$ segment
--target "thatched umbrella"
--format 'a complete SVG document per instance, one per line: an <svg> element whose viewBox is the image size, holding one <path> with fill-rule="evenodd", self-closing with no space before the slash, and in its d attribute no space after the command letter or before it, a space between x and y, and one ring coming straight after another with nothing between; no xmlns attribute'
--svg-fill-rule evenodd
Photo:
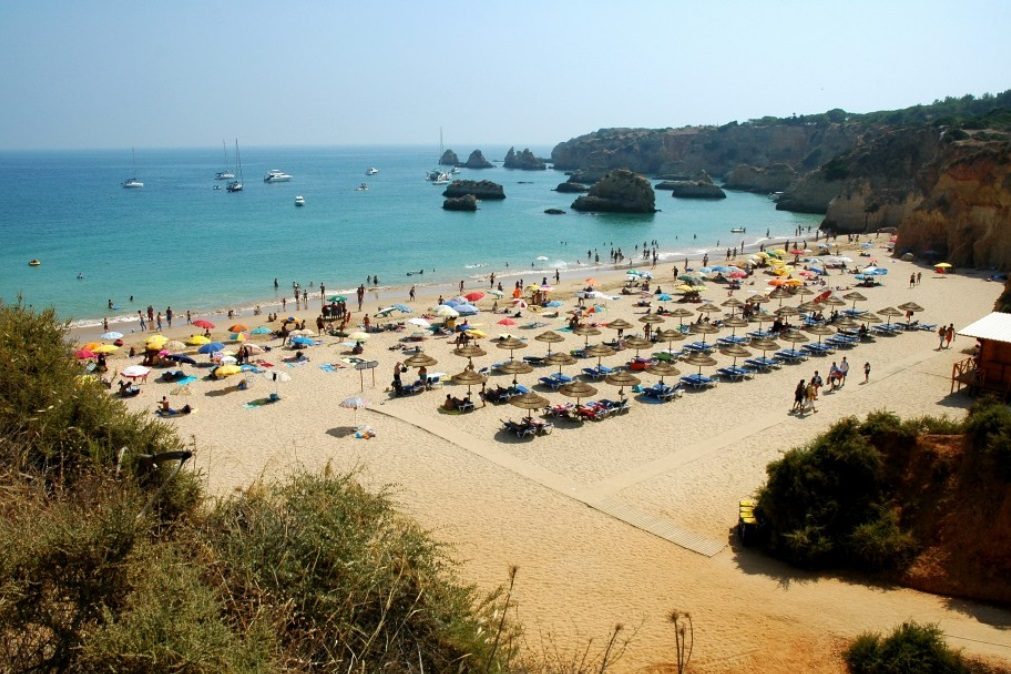
<svg viewBox="0 0 1011 674"><path fill-rule="evenodd" d="M702 344L705 345L706 335L719 333L720 328L710 323L697 323L690 326L690 331L694 334L701 334L703 337Z"/></svg>
<svg viewBox="0 0 1011 674"><path fill-rule="evenodd" d="M532 419L532 411L536 409L542 409L549 406L549 401L542 396L533 392L529 392L524 394L510 398L509 403L517 408L528 410L528 420Z"/></svg>
<svg viewBox="0 0 1011 674"><path fill-rule="evenodd" d="M510 360L498 368L500 372L514 375L512 384L516 385L517 381L516 375L521 374L527 374L532 372L533 370L532 366L523 361Z"/></svg>
<svg viewBox="0 0 1011 674"><path fill-rule="evenodd" d="M818 336L818 345L821 346L821 337L827 335L831 335L836 332L829 326L822 324L815 324L804 329L808 332Z"/></svg>
<svg viewBox="0 0 1011 674"><path fill-rule="evenodd" d="M915 302L908 302L897 306L897 308L903 311L912 312L914 313L926 310Z"/></svg>
<svg viewBox="0 0 1011 674"><path fill-rule="evenodd" d="M573 334L585 337L584 347L588 346L588 340L589 336L596 336L601 334L600 330L591 326L584 326L580 325L572 330Z"/></svg>
<svg viewBox="0 0 1011 674"><path fill-rule="evenodd" d="M800 315L801 312L795 307L789 306L782 306L774 311L773 314L784 320L784 324L788 326L790 317Z"/></svg>
<svg viewBox="0 0 1011 674"><path fill-rule="evenodd" d="M753 348L761 350L763 359L766 358L766 353L771 350L775 350L779 348L779 344L772 338L762 338L760 339L753 339L749 345Z"/></svg>
<svg viewBox="0 0 1011 674"><path fill-rule="evenodd" d="M736 337L736 328L743 328L748 327L749 323L747 320L740 317L733 316L723 321L723 326L732 328L732 333L731 337Z"/></svg>
<svg viewBox="0 0 1011 674"><path fill-rule="evenodd" d="M800 286L793 292L797 296L811 296L817 294L812 290L805 286Z"/></svg>
<svg viewBox="0 0 1011 674"><path fill-rule="evenodd" d="M577 406L580 402L581 398L594 396L597 392L596 388L582 381L575 381L571 383L561 386L559 392L569 397L573 397L577 399Z"/></svg>
<svg viewBox="0 0 1011 674"><path fill-rule="evenodd" d="M412 367L431 367L438 363L438 361L432 357L420 351L409 357L403 361L405 365Z"/></svg>
<svg viewBox="0 0 1011 674"><path fill-rule="evenodd" d="M810 301L805 302L797 306L798 311L805 313L813 313L818 311L822 308L820 304Z"/></svg>
<svg viewBox="0 0 1011 674"><path fill-rule="evenodd" d="M702 366L716 366L718 361L702 352L695 352L684 358L682 362L692 365L698 366L699 370L697 374L701 375Z"/></svg>
<svg viewBox="0 0 1011 674"><path fill-rule="evenodd" d="M853 301L853 305L852 309L856 311L856 303L859 302L867 301L867 297L856 291L854 291L843 295L843 299Z"/></svg>
<svg viewBox="0 0 1011 674"><path fill-rule="evenodd" d="M510 351L510 360L513 360L513 351L517 349L522 349L528 347L525 341L512 337L508 337L497 342L497 347L500 349L505 349Z"/></svg>
<svg viewBox="0 0 1011 674"><path fill-rule="evenodd" d="M860 324L849 316L841 315L833 322L833 326L840 329L845 328L853 328L858 326Z"/></svg>
<svg viewBox="0 0 1011 674"><path fill-rule="evenodd" d="M661 385L663 382L663 378L666 376L675 376L680 374L680 370L670 363L661 361L654 364L647 368L646 372L660 377Z"/></svg>
<svg viewBox="0 0 1011 674"><path fill-rule="evenodd" d="M726 307L730 307L733 317L735 310L743 306L744 306L744 302L736 298L732 297L721 303L721 306Z"/></svg>
<svg viewBox="0 0 1011 674"><path fill-rule="evenodd" d="M869 312L860 315L857 319L858 321L869 324L875 324L883 322L881 318L873 313Z"/></svg>
<svg viewBox="0 0 1011 674"><path fill-rule="evenodd" d="M784 286L779 286L768 295L768 299L775 299L779 300L779 306L782 307L782 301L787 298L791 296Z"/></svg>
<svg viewBox="0 0 1011 674"><path fill-rule="evenodd" d="M636 351L636 356L637 358L641 349L652 347L652 343L650 340L637 336L632 336L624 340L625 346L632 348Z"/></svg>
<svg viewBox="0 0 1011 674"><path fill-rule="evenodd" d="M487 354L482 348L475 344L469 343L459 347L453 351L455 355L468 358L468 361L471 367L473 366L472 359L474 357L479 357L487 355Z"/></svg>
<svg viewBox="0 0 1011 674"><path fill-rule="evenodd" d="M637 377L626 371L620 371L609 375L605 378L605 382L611 385L619 386L619 394L620 398L624 399L624 393L623 391L625 386L632 386L640 384L641 380Z"/></svg>
<svg viewBox="0 0 1011 674"><path fill-rule="evenodd" d="M668 316L674 317L679 319L679 324L682 325L684 324L684 318L689 317L695 315L690 311L681 307L679 307L667 313Z"/></svg>
<svg viewBox="0 0 1011 674"><path fill-rule="evenodd" d="M602 357L612 355L616 352L611 347L601 344L597 344L583 349L586 355L598 357L598 367L600 366Z"/></svg>
<svg viewBox="0 0 1011 674"><path fill-rule="evenodd" d="M799 332L794 330L789 330L781 333L777 338L790 343L794 349L797 344L810 341L806 336Z"/></svg>
<svg viewBox="0 0 1011 674"><path fill-rule="evenodd" d="M672 329L667 329L659 332L655 335L657 339L668 343L668 348L667 353L672 357L674 353L673 346L673 341L683 341L686 337L680 330Z"/></svg>
<svg viewBox="0 0 1011 674"><path fill-rule="evenodd" d="M487 377L471 369L465 369L465 370L451 377L454 384L465 385L468 387L468 396L470 396L472 385L482 384L487 381Z"/></svg>
<svg viewBox="0 0 1011 674"><path fill-rule="evenodd" d="M769 312L763 309L761 309L752 314L749 320L752 322L757 322L759 325L760 330L765 322L770 322L774 320L774 316Z"/></svg>
<svg viewBox="0 0 1011 674"><path fill-rule="evenodd" d="M556 352L551 354L550 354L545 358L545 362L550 365L557 365L559 369L559 374L561 374L561 367L575 364L577 362L575 358L566 352Z"/></svg>
<svg viewBox="0 0 1011 674"><path fill-rule="evenodd" d="M711 303L704 303L697 307L696 310L699 313L719 313L723 310Z"/></svg>
<svg viewBox="0 0 1011 674"><path fill-rule="evenodd" d="M720 352L724 355L729 356L733 358L733 366L736 367L736 362L738 358L745 357L751 357L753 354L742 346L734 344L720 349Z"/></svg>
<svg viewBox="0 0 1011 674"><path fill-rule="evenodd" d="M821 302L824 304L830 306L845 306L846 302L840 298L834 295L830 295L830 296Z"/></svg>
<svg viewBox="0 0 1011 674"><path fill-rule="evenodd" d="M617 330L626 330L635 327L630 323L620 318L615 320L608 323L606 327Z"/></svg>
<svg viewBox="0 0 1011 674"><path fill-rule="evenodd" d="M660 324L665 322L665 318L660 315L651 313L643 316L638 319L640 323L656 325Z"/></svg>
<svg viewBox="0 0 1011 674"><path fill-rule="evenodd" d="M883 309L876 312L878 314L884 316L888 318L887 324L891 325L890 324L892 317L902 316L903 312L893 307L887 307Z"/></svg>
<svg viewBox="0 0 1011 674"><path fill-rule="evenodd" d="M537 341L548 344L548 355L552 354L551 347L553 343L561 343L565 338L561 335L553 331L549 330L535 336L534 339Z"/></svg>

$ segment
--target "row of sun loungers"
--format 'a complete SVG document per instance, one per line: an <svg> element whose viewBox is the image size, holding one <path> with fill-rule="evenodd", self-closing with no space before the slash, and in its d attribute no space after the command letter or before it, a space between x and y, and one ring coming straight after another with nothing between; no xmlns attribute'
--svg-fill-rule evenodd
<svg viewBox="0 0 1011 674"><path fill-rule="evenodd" d="M550 434L554 427L553 423L530 418L525 418L518 422L510 420L502 420L502 430L515 435L519 438L532 438L539 435L545 435Z"/></svg>
<svg viewBox="0 0 1011 674"><path fill-rule="evenodd" d="M598 401L591 401L581 404L565 403L551 406L546 414L551 417L568 419L574 421L598 421L628 412L630 408L630 401L626 399L615 401L607 399L602 399Z"/></svg>

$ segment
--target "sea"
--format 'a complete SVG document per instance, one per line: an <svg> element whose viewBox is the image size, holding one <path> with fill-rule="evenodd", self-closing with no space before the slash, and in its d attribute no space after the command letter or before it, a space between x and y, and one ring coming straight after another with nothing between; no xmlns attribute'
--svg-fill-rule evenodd
<svg viewBox="0 0 1011 674"><path fill-rule="evenodd" d="M214 173L235 167L234 145L191 149L141 149L99 150L0 152L0 301L55 309L60 317L81 326L133 321L137 310L149 306L200 313L233 308L241 312L258 304L268 307L290 293L293 282L316 290L322 282L328 292L349 292L370 277L378 277L380 287L469 282L490 274L539 276L596 266L595 252L605 264L611 248L621 248L628 258L637 256L644 242L656 241L664 259L754 242L766 236L794 236L797 228L817 227L820 217L779 211L767 196L733 191L720 201L674 199L668 192L657 191L657 213L651 215L579 214L569 208L576 195L552 191L567 176L562 172L509 170L500 165L508 147L481 146L494 168L462 171L456 178L490 180L503 185L507 199L481 202L475 213L444 211L442 188L424 180L427 172L437 167L438 148L417 146L291 147L240 147L244 191L229 194ZM264 184L263 175L275 167L292 175L288 183ZM120 183L133 176L145 183L143 189L123 189ZM535 154L548 157L551 148L533 147ZM565 215L545 215L548 208L564 209ZM295 208L295 195L303 195L306 206ZM465 158L473 147L459 147L456 152ZM731 234L734 227L746 227L746 234ZM371 166L380 173L365 176Z"/></svg>

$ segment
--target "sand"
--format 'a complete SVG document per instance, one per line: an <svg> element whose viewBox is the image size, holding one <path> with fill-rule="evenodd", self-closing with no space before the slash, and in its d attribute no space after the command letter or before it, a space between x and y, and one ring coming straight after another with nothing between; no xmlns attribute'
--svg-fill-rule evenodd
<svg viewBox="0 0 1011 674"><path fill-rule="evenodd" d="M944 414L961 416L971 399L948 393L951 367L974 342L957 337L950 350L937 350L936 334L921 331L906 333L736 383L726 383L662 406L634 402L629 415L579 427L563 423L550 435L523 442L498 432L500 420L524 414L511 406L481 408L462 416L437 411L447 392L460 397L466 387L450 385L414 397L391 399L386 391L400 353L388 350L406 333L378 333L369 340L364 357L379 361L374 383L349 367L327 374L318 365L339 360L346 351L333 336L307 351L311 363L288 369L278 349L264 357L293 377L280 387L281 402L249 409L243 404L270 394L273 385L259 379L249 391L236 390L237 378L192 383L189 395L170 395L173 406L192 404L197 412L168 422L197 444L196 466L213 494L226 495L257 480L277 480L295 468L358 470L366 485L395 485L399 504L454 549L462 579L486 590L506 581L509 565L517 565L516 615L523 624L531 651L545 639L561 649L579 649L588 638L600 644L618 622L634 640L614 671L640 671L673 660L673 630L666 618L673 608L692 613L695 629L694 671L842 672L838 652L846 640L865 630L887 630L907 619L938 623L953 645L970 653L1011 660L1011 612L900 588L868 585L853 577L807 574L735 545L736 503L763 484L766 464L788 449L805 443L840 418L886 408L901 415ZM883 287L860 290L871 299L861 307L875 310L912 300L927 308L920 321L964 326L989 312L1001 288L977 275L939 276L875 249L874 254L890 272ZM822 392L818 413L799 418L788 414L795 384L846 355L852 365L848 384L836 393ZM541 329L501 328L494 323L504 316L483 313L472 319L493 337L507 330L531 341L517 356L546 353L546 345L531 340ZM425 340L424 351L439 361L429 372L458 373L467 360L453 355L447 339ZM349 436L356 414L337 405L343 398L361 394L371 402L356 418L378 434L368 441ZM602 322L621 317L639 326L634 296L607 302ZM150 382L129 407L148 411L176 385ZM605 291L617 292L625 275L619 270L595 273ZM488 356L474 360L478 367L509 356L484 339ZM382 305L407 300L405 288L382 291ZM569 278L555 292L569 307L576 279ZM661 287L673 286L668 263L655 269ZM712 283L704 298L718 304L728 293ZM559 348L573 349L584 340L569 333ZM909 274L922 270L923 284L909 289ZM418 296L417 313L434 304L431 296ZM869 384L861 384L863 362L873 364ZM528 386L551 369L519 376ZM618 365L632 355L629 350L603 360ZM600 396L616 397L616 389L600 382ZM541 392L553 402L569 401L559 393ZM850 283L846 276L832 274L831 285ZM374 314L378 303L370 295L365 309ZM128 360L117 355L109 365L121 368ZM427 290L450 297L454 291L436 287ZM177 325L167 336L193 332ZM562 319L546 320L553 330L563 325ZM507 383L509 376L494 376L489 383ZM312 326L316 311L301 312ZM236 318L257 326L261 317ZM540 281L541 272L527 275L527 282ZM487 290L474 282L466 290Z"/></svg>

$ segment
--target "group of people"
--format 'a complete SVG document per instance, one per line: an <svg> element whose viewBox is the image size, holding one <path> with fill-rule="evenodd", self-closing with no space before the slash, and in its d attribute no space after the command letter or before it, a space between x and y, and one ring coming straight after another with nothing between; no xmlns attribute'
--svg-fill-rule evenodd
<svg viewBox="0 0 1011 674"><path fill-rule="evenodd" d="M801 379L795 388L793 405L790 413L797 413L802 415L809 411L817 414L815 403L818 399L820 389L826 384L817 369L808 381ZM831 390L837 390L845 386L850 367L847 358L843 357L840 363L833 361L828 374L828 384ZM872 365L866 361L863 367L865 377L864 384L868 383Z"/></svg>

